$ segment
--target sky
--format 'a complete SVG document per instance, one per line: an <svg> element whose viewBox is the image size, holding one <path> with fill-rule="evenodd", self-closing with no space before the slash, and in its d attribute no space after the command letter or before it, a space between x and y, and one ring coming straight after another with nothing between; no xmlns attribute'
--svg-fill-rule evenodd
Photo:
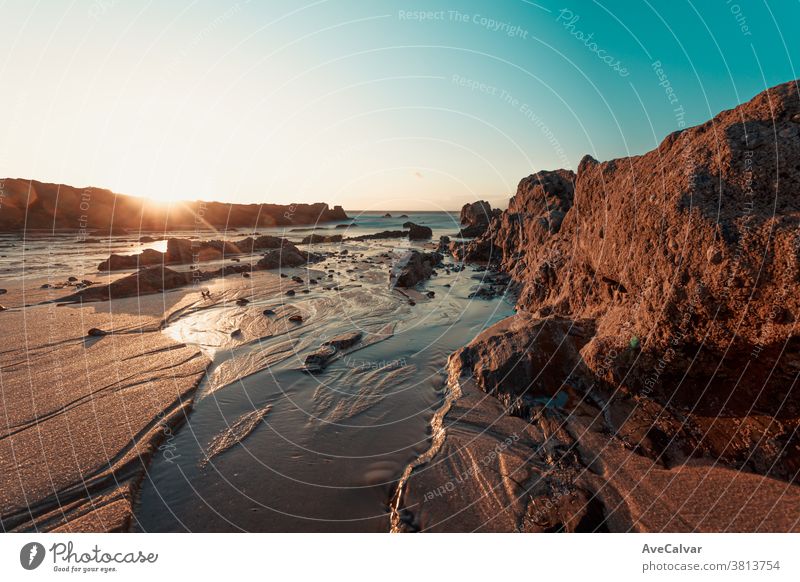
<svg viewBox="0 0 800 582"><path fill-rule="evenodd" d="M774 85L797 78L800 65L800 2L752 0L456 1L272 0L231 2L192 0L0 0L0 176L105 188L160 200L211 200L286 203L323 201L353 210L453 210L480 198L504 208L520 179L541 169L575 168L586 153L603 160L647 152L677 128L698 124Z"/></svg>

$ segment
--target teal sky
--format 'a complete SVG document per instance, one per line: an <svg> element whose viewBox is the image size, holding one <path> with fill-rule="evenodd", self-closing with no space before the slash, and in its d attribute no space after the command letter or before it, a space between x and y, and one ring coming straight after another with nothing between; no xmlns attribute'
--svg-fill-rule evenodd
<svg viewBox="0 0 800 582"><path fill-rule="evenodd" d="M281 203L323 201L342 204L348 209L454 209L479 197L504 206L521 178L539 169L574 168L585 153L604 159L646 152L683 123L695 125L775 84L795 79L800 61L800 1L620 1L527 2L523 0L402 2L339 0L275 0L256 2L77 0L70 2L0 0L3 45L0 54L0 175L87 186L92 185L163 200L198 199Z"/></svg>

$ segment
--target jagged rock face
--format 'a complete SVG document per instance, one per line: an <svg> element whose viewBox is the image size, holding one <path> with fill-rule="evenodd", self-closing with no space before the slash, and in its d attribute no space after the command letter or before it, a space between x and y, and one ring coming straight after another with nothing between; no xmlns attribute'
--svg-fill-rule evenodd
<svg viewBox="0 0 800 582"><path fill-rule="evenodd" d="M479 201L472 203L468 203L463 206L460 215L460 221L463 226L487 226L494 215L491 205L486 201Z"/></svg>
<svg viewBox="0 0 800 582"><path fill-rule="evenodd" d="M509 318L485 331L469 344L451 356L448 366L451 377L456 381L463 376L469 376L485 392L499 397L508 403L519 399L533 401L554 396L561 388L566 379L572 376L577 382L580 375L574 364L580 361L579 349L591 335L591 328L568 320L548 319L536 319L525 315Z"/></svg>
<svg viewBox="0 0 800 582"><path fill-rule="evenodd" d="M479 237L484 234L492 221L501 215L500 209L492 209L491 205L486 201L477 201L477 202L465 204L462 208L460 215L460 220L462 227L458 235L465 238Z"/></svg>
<svg viewBox="0 0 800 582"><path fill-rule="evenodd" d="M641 156L600 163L586 156L575 177L569 172L542 172L525 179L490 236L492 260L500 262L521 286L518 307L540 316L554 315L596 321L597 335L588 348L590 361L608 351L626 349L631 340L641 345L641 355L632 367L621 363L611 368L615 381L624 377L641 388L650 367L665 355L671 360L670 369L682 372L695 359L694 369L701 374L703 359L692 346L702 346L709 362L717 362L728 347L740 354L771 352L796 334L792 330L800 309L800 294L795 291L800 271L797 224L800 219L800 171L796 163L800 152L800 102L795 85L790 83L772 89L702 125L667 136L659 148ZM793 373L790 359L783 358L776 371L787 382Z"/></svg>
<svg viewBox="0 0 800 582"><path fill-rule="evenodd" d="M588 523L592 529L663 531L789 531L798 529L796 499L800 499L800 404L795 385L800 366L800 335L795 326L800 313L800 165L800 98L795 82L773 88L702 125L669 135L657 149L640 156L600 163L586 156L576 172L540 172L523 180L507 211L480 237L462 250L467 260L489 260L505 268L517 283L519 314L490 328L449 359L451 380L472 385L498 397L494 405L471 395L455 406L446 443L430 464L438 469L411 474L405 505L421 504L415 527L436 529L461 508L448 502L436 503L425 491L438 491L468 460L458 450L469 445L471 457L508 435L515 436L492 472L479 467L481 482L458 495L474 503L462 529L579 530ZM482 495L482 491L514 490L513 499ZM745 511L763 515L755 522L744 516ZM497 422L496 405L509 417Z"/></svg>
<svg viewBox="0 0 800 582"><path fill-rule="evenodd" d="M575 173L567 170L540 171L521 180L516 193L510 200L508 209L500 214L489 226L485 234L467 245L464 252L467 260L474 260L500 263L503 268L524 281L528 276L527 266L533 257L546 256L550 240L560 229L565 216L573 204Z"/></svg>

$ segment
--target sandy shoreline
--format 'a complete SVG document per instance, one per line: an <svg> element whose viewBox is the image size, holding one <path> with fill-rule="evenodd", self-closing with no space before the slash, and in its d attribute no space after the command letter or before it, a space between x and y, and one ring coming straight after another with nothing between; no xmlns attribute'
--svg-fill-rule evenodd
<svg viewBox="0 0 800 582"><path fill-rule="evenodd" d="M0 510L4 531L117 531L129 529L135 492L152 455L163 454L158 448L184 421L191 408L194 393L210 362L198 349L175 341L162 333L162 323L172 313L192 307L201 300L199 290L190 286L163 293L78 305L36 304L66 295L70 290L41 289L42 279L4 286L9 292L2 297L8 310L2 314L5 333L0 340L1 375L5 431L0 436ZM246 279L232 278L205 282L218 301L235 299L254 283ZM92 276L93 281L105 284L125 274ZM110 332L104 337L86 337L90 327ZM267 273L256 273L253 277L278 277Z"/></svg>
<svg viewBox="0 0 800 582"><path fill-rule="evenodd" d="M325 270L322 264L295 269L248 271L248 276L230 275L159 293L80 304L62 302L76 288L54 276L3 282L4 334L0 341L1 376L5 430L0 437L0 507L3 531L128 531L132 527L142 481L154 460L164 460L174 453L172 442L198 399L284 360L287 355L260 350L210 367L215 351L247 348L247 338L279 338L291 329L285 344L297 355L317 346L320 341L313 328L351 330L356 322L337 322L336 311L349 304L357 310L352 313L377 334L361 343L361 350L381 340L387 322L371 313L368 303L410 316L428 318L440 308L456 310L451 325L456 324L462 299L445 300L440 307L421 307L432 300L419 290L388 288L392 248L408 248L407 242L353 242L349 255L338 246L323 245L317 250L329 253ZM352 381L366 382L352 398L314 389L310 405L332 420L366 411L386 397L370 394L377 383L392 393L392 378L410 380L413 366L370 368L371 358L347 355L343 364ZM235 442L246 437L273 407L269 404L244 416L226 437L224 431L209 441L212 452L216 443ZM129 271L81 274L94 283L89 290L128 276ZM389 479L403 468L393 462L378 462L365 478L373 481L379 473ZM230 309L241 298L268 302L278 315L264 317L259 306ZM195 313L202 323L195 333L191 323L179 332L163 330L173 319L192 318ZM478 282L449 269L446 281L461 281L463 296ZM194 335L198 333L221 341L210 353ZM297 310L312 319L298 326L287 319ZM317 278L320 282L303 290L296 277ZM439 398L434 392L424 396L423 411ZM392 352L375 345L372 350L388 361ZM451 285L442 281L432 287L449 295ZM88 337L91 328L102 330L107 335ZM376 488L385 504L391 492ZM220 261L202 264L204 269L218 268ZM243 254L234 264L244 264L252 258ZM196 392L206 376L205 395ZM388 513L380 520L388 530ZM424 423L417 427L424 442Z"/></svg>

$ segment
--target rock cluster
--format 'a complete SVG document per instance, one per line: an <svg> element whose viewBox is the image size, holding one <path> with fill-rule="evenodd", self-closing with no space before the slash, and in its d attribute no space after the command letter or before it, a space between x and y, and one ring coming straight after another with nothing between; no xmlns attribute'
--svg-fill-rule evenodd
<svg viewBox="0 0 800 582"><path fill-rule="evenodd" d="M132 269L148 266L167 264L189 264L206 261L217 260L232 256L266 251L264 263L260 268L272 269L282 266L297 266L308 261L310 255L304 251L300 251L295 245L283 238L265 235L254 238L250 237L237 241L224 241L220 240L198 241L182 238L168 238L167 248L165 253L148 248L136 255L121 255L113 254L98 265L98 271L108 271ZM298 262L297 257L302 257L304 261Z"/></svg>

